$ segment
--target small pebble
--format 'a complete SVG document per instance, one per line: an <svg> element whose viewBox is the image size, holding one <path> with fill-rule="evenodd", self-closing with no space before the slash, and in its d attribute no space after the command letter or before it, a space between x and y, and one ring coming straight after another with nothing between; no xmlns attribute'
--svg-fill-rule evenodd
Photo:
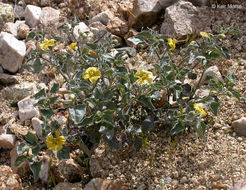
<svg viewBox="0 0 246 190"><path fill-rule="evenodd" d="M241 141L242 143L243 139L242 137L238 137L237 139L240 143Z"/></svg>
<svg viewBox="0 0 246 190"><path fill-rule="evenodd" d="M181 178L180 183L183 184L187 182L188 181L186 176L185 176Z"/></svg>
<svg viewBox="0 0 246 190"><path fill-rule="evenodd" d="M177 186L179 183L179 181L177 180L173 180L171 183L172 186Z"/></svg>

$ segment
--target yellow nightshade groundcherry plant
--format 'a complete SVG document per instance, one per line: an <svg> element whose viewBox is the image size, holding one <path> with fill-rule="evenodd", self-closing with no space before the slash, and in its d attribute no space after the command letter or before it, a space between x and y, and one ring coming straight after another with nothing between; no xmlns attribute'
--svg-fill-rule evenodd
<svg viewBox="0 0 246 190"><path fill-rule="evenodd" d="M63 79L56 82L32 96L38 102L34 105L39 110L42 123L42 135L37 138L36 134L29 133L23 142L18 147L18 155L16 166L27 160L33 172L35 180L38 180L38 176L42 162L39 152L48 152L51 156L55 156L59 159L68 159L70 155L70 149L81 149L90 158L98 144L105 143L112 149L123 149L125 143L139 151L151 132L169 129L172 136L188 132L196 132L201 138L205 137L207 120L212 114L217 115L220 103L217 97L220 94L234 96L241 100L241 96L234 88L234 75L229 71L222 82L213 77L206 77L206 84L201 81L204 71L218 58L230 58L229 50L216 43L224 39L218 36L201 32L202 39L198 40L187 38L187 43L180 44L179 50L176 46L177 40L150 30L144 30L137 35L127 39L135 46L123 48L118 48L118 43L106 35L100 39L93 39L88 41L85 33L71 43L72 30L79 22L75 19L69 26L65 24L58 27L59 35L49 37L45 32L37 33L31 32L26 40L35 39L41 42L40 50L33 50L28 59L33 62L34 72L47 71L51 66L55 67L55 74ZM129 60L143 50L149 53L149 63L141 68L134 68L129 66ZM210 95L201 98L196 91L201 89L210 89ZM169 50L183 51L179 55L184 59L177 63L176 55ZM55 48L56 44L63 43L67 50ZM60 88L66 88L61 94ZM27 154L32 150L32 155ZM66 117L65 121L60 118Z"/></svg>

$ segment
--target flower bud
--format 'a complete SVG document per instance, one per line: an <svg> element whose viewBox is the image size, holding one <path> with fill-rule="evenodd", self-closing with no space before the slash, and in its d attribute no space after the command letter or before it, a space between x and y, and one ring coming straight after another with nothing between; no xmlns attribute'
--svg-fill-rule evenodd
<svg viewBox="0 0 246 190"><path fill-rule="evenodd" d="M221 34L218 36L222 39L225 39L226 37L226 35L225 34Z"/></svg>
<svg viewBox="0 0 246 190"><path fill-rule="evenodd" d="M87 34L85 33L83 33L82 36L82 38L87 38Z"/></svg>
<svg viewBox="0 0 246 190"><path fill-rule="evenodd" d="M75 98L75 94L70 94L69 98L70 100L74 100Z"/></svg>

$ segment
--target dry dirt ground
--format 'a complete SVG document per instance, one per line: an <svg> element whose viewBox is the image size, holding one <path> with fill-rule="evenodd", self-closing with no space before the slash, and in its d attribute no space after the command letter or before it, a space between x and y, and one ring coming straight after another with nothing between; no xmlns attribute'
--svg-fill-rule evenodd
<svg viewBox="0 0 246 190"><path fill-rule="evenodd" d="M245 102L241 103L235 99L223 96L219 97L221 105L218 116L213 118L211 113L207 118L208 121L206 138L202 139L192 133L184 133L174 138L170 138L168 131L164 129L155 134L150 135L148 143L146 147L132 157L118 158L118 162L110 161L115 155L101 145L103 153L101 159L108 163L103 172L102 177L110 179L120 179L124 181L132 187L132 189L146 190L177 189L183 190L187 189L229 189L236 182L246 178L246 138L238 135L231 130L231 122L239 118L246 113L246 106ZM213 63L219 67L222 74L226 74L230 69L236 73L236 87L241 93L246 98L246 34L246 15L245 10L235 9L210 9L211 16L214 24L222 25L224 27L232 27L241 31L241 35L229 35L224 42L233 52L231 59L226 61ZM11 114L17 111L16 107L11 107L9 103L0 98L0 112L7 114ZM9 152L0 148L0 164L10 165L9 156ZM117 12L115 8L120 1L111 3L111 8ZM104 6L100 9L108 9ZM102 10L94 11L97 13ZM24 182L25 186L29 185Z"/></svg>

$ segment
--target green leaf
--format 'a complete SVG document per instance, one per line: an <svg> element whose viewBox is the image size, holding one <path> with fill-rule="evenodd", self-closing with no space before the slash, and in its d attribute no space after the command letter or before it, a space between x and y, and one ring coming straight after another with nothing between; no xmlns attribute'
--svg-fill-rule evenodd
<svg viewBox="0 0 246 190"><path fill-rule="evenodd" d="M150 98L148 97L141 96L141 97L137 100L146 106L151 109L155 109L154 105L152 103Z"/></svg>
<svg viewBox="0 0 246 190"><path fill-rule="evenodd" d="M183 85L182 86L182 94L184 94L186 96L190 96L191 92L191 86L189 84L185 84Z"/></svg>
<svg viewBox="0 0 246 190"><path fill-rule="evenodd" d="M41 62L39 58L37 58L34 62L33 66L34 70L35 73L39 73L43 68L44 66Z"/></svg>
<svg viewBox="0 0 246 190"><path fill-rule="evenodd" d="M48 105L53 105L59 97L60 96L57 96L49 98L48 97L47 102L50 104Z"/></svg>
<svg viewBox="0 0 246 190"><path fill-rule="evenodd" d="M85 115L86 111L86 106L82 105L77 105L77 106L69 108L68 110L72 120L75 124L77 124L81 123Z"/></svg>
<svg viewBox="0 0 246 190"><path fill-rule="evenodd" d="M18 145L17 148L17 154L19 155L23 153L23 151L25 151L24 147L27 146L23 143L22 143Z"/></svg>
<svg viewBox="0 0 246 190"><path fill-rule="evenodd" d="M134 37L131 37L127 39L129 41L133 43L134 46L135 44L135 46L144 42L144 41L138 38Z"/></svg>
<svg viewBox="0 0 246 190"><path fill-rule="evenodd" d="M94 121L94 115L92 115L92 116L84 118L82 122L79 124L82 126L89 126L93 125Z"/></svg>
<svg viewBox="0 0 246 190"><path fill-rule="evenodd" d="M120 148L119 143L115 136L110 140L105 136L103 136L103 137L105 141L109 146L110 148L115 149L119 149Z"/></svg>
<svg viewBox="0 0 246 190"><path fill-rule="evenodd" d="M59 89L59 84L58 83L54 83L50 91L51 94L55 94Z"/></svg>
<svg viewBox="0 0 246 190"><path fill-rule="evenodd" d="M26 136L26 141L33 145L35 145L38 141L37 137L35 136L37 135L32 134L34 133L28 132Z"/></svg>
<svg viewBox="0 0 246 190"><path fill-rule="evenodd" d="M193 73L194 72L189 72L188 74L188 78L193 80L197 79L197 74Z"/></svg>
<svg viewBox="0 0 246 190"><path fill-rule="evenodd" d="M61 118L63 117L60 118L57 120L52 121L50 125L52 129L56 130L59 129L59 128L61 124L63 119Z"/></svg>
<svg viewBox="0 0 246 190"><path fill-rule="evenodd" d="M38 145L33 148L32 149L32 154L35 156L37 156L40 150L41 149L39 145Z"/></svg>
<svg viewBox="0 0 246 190"><path fill-rule="evenodd" d="M205 133L206 129L206 125L201 121L201 116L199 116L196 121L195 126L195 128L200 137L204 138Z"/></svg>
<svg viewBox="0 0 246 190"><path fill-rule="evenodd" d="M211 110L216 117L217 115L218 110L219 106L219 103L217 102L211 102L213 103L209 103L211 104L209 105L211 109Z"/></svg>
<svg viewBox="0 0 246 190"><path fill-rule="evenodd" d="M142 124L142 128L143 132L147 132L152 130L154 127L154 119L150 117L149 117L145 119Z"/></svg>
<svg viewBox="0 0 246 190"><path fill-rule="evenodd" d="M180 122L176 124L172 127L172 128L170 132L172 134L170 135L175 135L185 130L185 126L183 126Z"/></svg>
<svg viewBox="0 0 246 190"><path fill-rule="evenodd" d="M43 118L44 118L44 120L48 121L54 114L53 110L50 108L48 109L40 109L40 113Z"/></svg>
<svg viewBox="0 0 246 190"><path fill-rule="evenodd" d="M34 39L36 37L36 33L34 32L30 32L27 37L26 40L27 41Z"/></svg>
<svg viewBox="0 0 246 190"><path fill-rule="evenodd" d="M70 155L70 151L69 147L63 146L63 148L59 151L57 152L57 156L59 160L65 159L69 159L70 157L69 153Z"/></svg>
<svg viewBox="0 0 246 190"><path fill-rule="evenodd" d="M41 161L39 162L35 162L31 164L30 163L30 168L34 176L34 181L37 182L39 178L39 174L41 167L42 162Z"/></svg>
<svg viewBox="0 0 246 190"><path fill-rule="evenodd" d="M45 89L43 89L41 90L33 96L33 98L38 99L42 97L46 97Z"/></svg>
<svg viewBox="0 0 246 190"><path fill-rule="evenodd" d="M16 159L14 165L15 163L15 167L17 167L23 162L26 160L27 160L27 156L21 155L23 156L18 156Z"/></svg>
<svg viewBox="0 0 246 190"><path fill-rule="evenodd" d="M109 127L103 126L101 126L99 130L99 132L104 134L106 136L108 140L111 140L114 136L114 129Z"/></svg>

